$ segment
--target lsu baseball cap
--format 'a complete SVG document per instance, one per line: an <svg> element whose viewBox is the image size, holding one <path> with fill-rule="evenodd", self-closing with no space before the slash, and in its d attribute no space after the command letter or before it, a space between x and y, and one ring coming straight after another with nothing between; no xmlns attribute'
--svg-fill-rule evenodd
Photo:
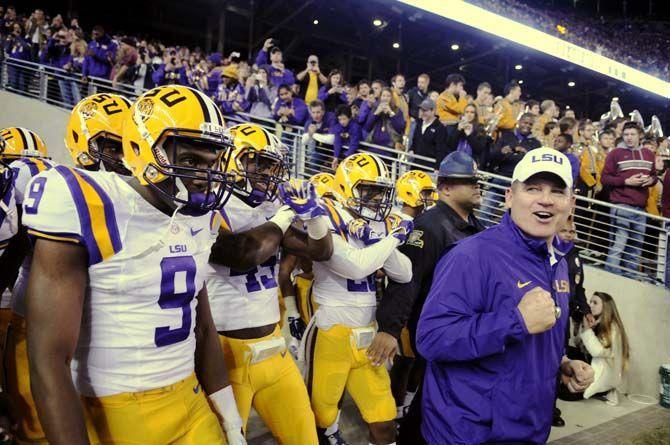
<svg viewBox="0 0 670 445"><path fill-rule="evenodd" d="M539 173L551 173L556 175L564 182L567 187L572 188L573 184L572 169L569 159L562 153L552 148L546 147L542 147L528 151L516 166L513 173L512 182L517 181L524 182L533 176Z"/></svg>

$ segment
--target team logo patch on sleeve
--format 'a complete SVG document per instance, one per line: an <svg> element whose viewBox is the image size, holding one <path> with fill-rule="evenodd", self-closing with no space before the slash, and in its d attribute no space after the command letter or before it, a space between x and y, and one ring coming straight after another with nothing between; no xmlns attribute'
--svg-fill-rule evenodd
<svg viewBox="0 0 670 445"><path fill-rule="evenodd" d="M406 243L407 245L411 245L419 248L423 248L424 244L424 240L422 239L424 232L421 230L415 230L413 231L412 231L408 238Z"/></svg>

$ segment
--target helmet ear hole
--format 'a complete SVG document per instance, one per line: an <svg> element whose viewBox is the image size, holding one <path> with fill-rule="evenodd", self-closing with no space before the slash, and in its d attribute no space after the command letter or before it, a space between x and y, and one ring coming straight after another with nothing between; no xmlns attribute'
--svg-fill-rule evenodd
<svg viewBox="0 0 670 445"><path fill-rule="evenodd" d="M139 156L140 154L140 148L138 144L134 142L130 141L131 147L136 156Z"/></svg>
<svg viewBox="0 0 670 445"><path fill-rule="evenodd" d="M78 143L79 137L78 133L76 131L72 130L72 135L75 142L76 143Z"/></svg>

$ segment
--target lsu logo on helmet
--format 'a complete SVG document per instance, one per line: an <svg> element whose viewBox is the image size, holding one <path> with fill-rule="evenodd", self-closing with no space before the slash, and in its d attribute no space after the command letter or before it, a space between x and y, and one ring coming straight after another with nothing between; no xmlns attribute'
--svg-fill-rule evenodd
<svg viewBox="0 0 670 445"><path fill-rule="evenodd" d="M330 173L318 173L310 177L309 181L314 185L317 195L322 198L328 198L335 199L334 192L335 176Z"/></svg>
<svg viewBox="0 0 670 445"><path fill-rule="evenodd" d="M121 95L102 93L83 98L72 110L66 128L65 143L75 164L80 167L94 169L100 168L100 164L107 170L129 175L128 170L123 167L121 146L123 124L130 110L131 103Z"/></svg>
<svg viewBox="0 0 670 445"><path fill-rule="evenodd" d="M398 201L411 207L417 207L422 206L429 207L433 205L437 199L436 192L436 188L430 176L425 172L417 170L410 170L403 174L396 182L396 197Z"/></svg>

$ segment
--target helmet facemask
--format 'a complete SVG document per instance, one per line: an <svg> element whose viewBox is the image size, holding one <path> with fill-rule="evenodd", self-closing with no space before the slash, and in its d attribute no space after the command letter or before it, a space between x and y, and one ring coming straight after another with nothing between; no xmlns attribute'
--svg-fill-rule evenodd
<svg viewBox="0 0 670 445"><path fill-rule="evenodd" d="M121 138L114 134L106 132L100 132L95 137L90 139L88 143L89 154L81 153L79 157L89 156L94 160L95 164L98 169L119 174L130 177L131 173L126 167L123 161L123 151ZM80 160L81 165L86 165L84 158ZM109 153L116 153L120 153L120 157Z"/></svg>
<svg viewBox="0 0 670 445"><path fill-rule="evenodd" d="M165 199L173 202L181 208L181 213L193 216L199 216L222 207L230 196L232 186L229 176L217 167L226 161L230 151L230 141L221 134L208 134L184 130L171 129L166 131L152 149L157 162L148 164L143 173L143 179L158 192ZM180 140L215 152L217 156L209 168L179 165L176 161L178 154L178 144ZM185 184L197 181L205 186L200 190L190 190ZM158 183L154 182L160 174L168 178ZM166 153L171 153L172 163ZM161 184L165 182L167 186Z"/></svg>
<svg viewBox="0 0 670 445"><path fill-rule="evenodd" d="M423 208L428 208L434 205L437 199L436 189L431 187L429 188L425 188L420 191L419 196L419 202L425 207Z"/></svg>
<svg viewBox="0 0 670 445"><path fill-rule="evenodd" d="M251 149L246 149L239 156L237 162L237 168L235 186L235 192L251 205L257 205L265 201L274 201L276 198L279 184L288 180L290 175L287 167L281 155L268 151L259 151Z"/></svg>
<svg viewBox="0 0 670 445"><path fill-rule="evenodd" d="M372 181L359 181L352 189L352 197L347 199L346 206L360 217L370 221L382 221L391 213L394 194L394 188L390 181L388 184Z"/></svg>

